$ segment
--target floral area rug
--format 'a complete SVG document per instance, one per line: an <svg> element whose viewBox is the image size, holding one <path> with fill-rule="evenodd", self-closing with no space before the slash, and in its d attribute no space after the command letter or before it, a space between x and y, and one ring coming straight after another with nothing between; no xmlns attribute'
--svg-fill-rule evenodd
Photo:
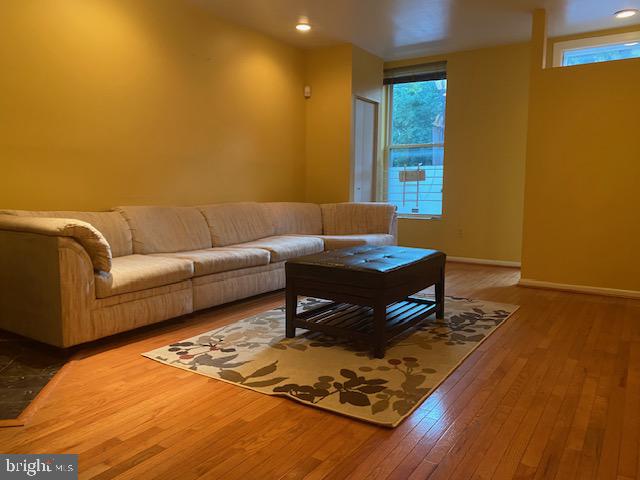
<svg viewBox="0 0 640 480"><path fill-rule="evenodd" d="M444 321L431 316L415 329L406 332L392 340L383 359L373 359L367 346L299 329L297 338L285 339L285 307L277 308L200 335L142 354L153 360L267 394L285 396L302 403L388 427L395 427L406 417L484 340L516 310L517 306L447 296ZM299 310L308 310L322 305L326 301L304 297L299 304ZM425 294L416 294L420 297L431 298Z"/></svg>

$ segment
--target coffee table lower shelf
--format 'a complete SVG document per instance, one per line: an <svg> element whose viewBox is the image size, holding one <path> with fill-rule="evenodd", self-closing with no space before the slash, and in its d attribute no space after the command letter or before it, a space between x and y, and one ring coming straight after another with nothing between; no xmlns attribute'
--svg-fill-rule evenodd
<svg viewBox="0 0 640 480"><path fill-rule="evenodd" d="M356 305L338 302L332 302L310 310L287 317L287 337L291 338L295 337L295 328L301 328L337 337L344 337L357 340L362 340L379 348L374 348L374 356L380 358L384 356L384 347L388 340L423 321L432 314L436 312L437 306L435 301L419 298L409 297L401 301L395 302L387 306L385 316L376 316L373 307ZM379 318L384 320L384 325L376 329L376 322Z"/></svg>

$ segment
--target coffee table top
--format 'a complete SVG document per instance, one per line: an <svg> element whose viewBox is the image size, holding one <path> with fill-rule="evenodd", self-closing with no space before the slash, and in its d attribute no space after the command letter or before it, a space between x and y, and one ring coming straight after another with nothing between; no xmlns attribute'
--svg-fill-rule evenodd
<svg viewBox="0 0 640 480"><path fill-rule="evenodd" d="M358 246L339 249L301 257L287 261L287 265L300 265L318 267L329 267L333 269L377 273L387 273L420 262L436 260L443 261L447 257L443 252L435 250L395 246Z"/></svg>

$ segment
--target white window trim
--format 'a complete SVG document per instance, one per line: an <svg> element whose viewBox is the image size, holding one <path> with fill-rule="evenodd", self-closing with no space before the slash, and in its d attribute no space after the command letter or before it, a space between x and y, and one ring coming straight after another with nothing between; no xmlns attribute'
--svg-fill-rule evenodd
<svg viewBox="0 0 640 480"><path fill-rule="evenodd" d="M393 92L392 85L386 85L384 89L384 104L385 108L384 115L384 130L382 150L383 154L382 169L378 174L383 180L382 189L377 196L380 201L384 202L388 201L388 182L387 171L389 163L390 152L392 148L402 148L445 147L445 143L421 144L391 144L391 135ZM443 184L442 207L442 211L441 215L433 214L398 213L398 218L405 219L428 220L441 220L445 214L444 187Z"/></svg>
<svg viewBox="0 0 640 480"><path fill-rule="evenodd" d="M555 43L553 49L553 67L562 67L564 53L568 51L622 43L640 41L640 31L634 31L625 33L584 38L560 42Z"/></svg>

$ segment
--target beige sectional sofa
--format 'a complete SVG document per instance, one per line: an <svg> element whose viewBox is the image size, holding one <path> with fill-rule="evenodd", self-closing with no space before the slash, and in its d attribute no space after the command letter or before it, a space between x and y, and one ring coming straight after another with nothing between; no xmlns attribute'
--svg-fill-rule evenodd
<svg viewBox="0 0 640 480"><path fill-rule="evenodd" d="M396 213L393 205L374 203L311 204L305 203L261 203L245 202L186 207L143 206L120 207L108 212L63 212L0 210L0 328L60 347L67 347L228 302L283 288L285 283L284 266L287 259L342 247L367 244L382 245L395 244Z"/></svg>

